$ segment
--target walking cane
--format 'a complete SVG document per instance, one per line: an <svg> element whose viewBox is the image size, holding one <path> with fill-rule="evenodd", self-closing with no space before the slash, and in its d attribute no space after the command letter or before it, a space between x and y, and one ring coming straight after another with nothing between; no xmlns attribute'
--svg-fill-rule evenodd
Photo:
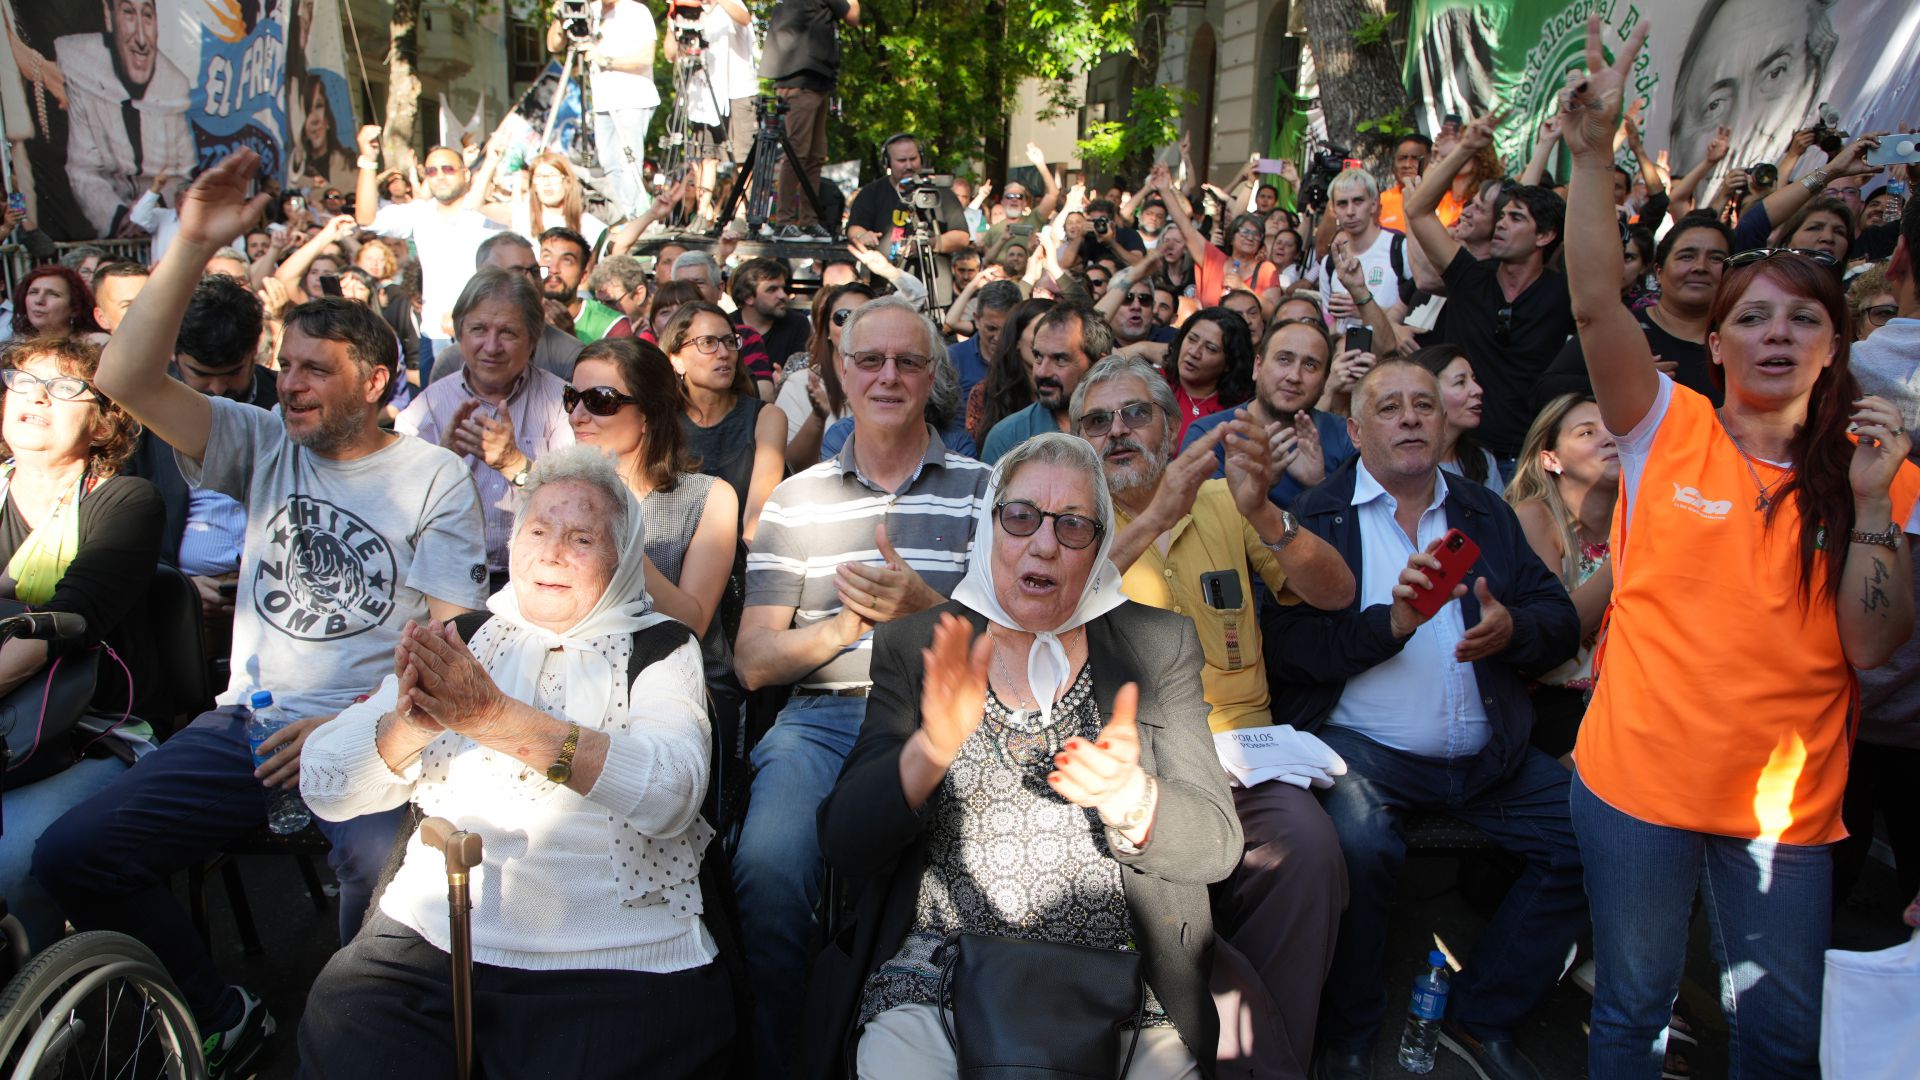
<svg viewBox="0 0 1920 1080"><path fill-rule="evenodd" d="M432 816L421 823L420 834L425 843L445 854L449 900L451 983L457 1080L469 1080L472 1070L471 906L469 888L469 873L482 859L482 837L476 833L460 830L447 819Z"/></svg>

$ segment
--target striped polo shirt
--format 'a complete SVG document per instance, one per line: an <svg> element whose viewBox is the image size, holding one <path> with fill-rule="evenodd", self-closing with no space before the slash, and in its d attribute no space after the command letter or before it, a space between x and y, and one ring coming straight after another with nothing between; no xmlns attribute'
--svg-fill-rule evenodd
<svg viewBox="0 0 1920 1080"><path fill-rule="evenodd" d="M842 562L882 563L875 541L875 527L884 521L892 547L938 593L949 596L964 577L979 504L986 492L992 470L978 461L948 451L929 426L927 448L918 469L896 492L880 488L861 474L854 459L855 433L837 455L787 479L774 489L762 511L747 564L745 605L793 607L795 629L833 618L841 609L835 571ZM870 686L871 637L870 633L800 680L800 687L833 690Z"/></svg>

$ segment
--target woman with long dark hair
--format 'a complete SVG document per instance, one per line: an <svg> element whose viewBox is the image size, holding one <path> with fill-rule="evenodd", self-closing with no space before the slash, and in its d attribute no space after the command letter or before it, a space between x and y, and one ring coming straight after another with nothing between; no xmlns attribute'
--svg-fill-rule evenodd
<svg viewBox="0 0 1920 1080"><path fill-rule="evenodd" d="M786 458L788 470L796 473L819 462L822 438L827 429L841 419L851 415L838 373L841 330L853 310L875 297L872 288L861 282L851 282L819 291L814 300L805 367L788 371L774 402L788 419Z"/></svg>
<svg viewBox="0 0 1920 1080"><path fill-rule="evenodd" d="M91 289L78 272L56 264L34 267L15 289L11 327L15 337L69 337L103 332L93 315L95 303Z"/></svg>
<svg viewBox="0 0 1920 1080"><path fill-rule="evenodd" d="M1009 315L1001 334L994 356L990 358L987 377L974 388L967 404L966 425L977 444L984 444L985 437L1000 420L1031 405L1034 399L1031 377L1033 333L1039 319L1056 301L1036 297L1021 302Z"/></svg>
<svg viewBox="0 0 1920 1080"><path fill-rule="evenodd" d="M323 80L318 73L310 73L302 82L304 111L298 143L300 160L295 163L296 175L324 174L331 183L350 183L353 176L356 154L339 140L337 126Z"/></svg>
<svg viewBox="0 0 1920 1080"><path fill-rule="evenodd" d="M701 459L701 471L729 482L740 499L739 534L750 544L760 510L783 476L786 416L758 397L739 352L740 342L731 319L717 305L701 300L680 305L666 325L661 342L679 377L684 394L681 420L690 448Z"/></svg>
<svg viewBox="0 0 1920 1080"><path fill-rule="evenodd" d="M1611 546L1616 584L1593 699L1579 730L1571 805L1594 923L1596 979L1588 1069L1594 1078L1659 1077L1696 894L1702 894L1727 995L1734 1075L1817 1076L1822 983L1831 912L1832 845L1846 834L1840 816L1853 734L1854 669L1880 666L1914 632L1910 540L1920 471L1905 461L1913 444L1897 409L1878 397L1861 397L1848 366L1851 333L1839 278L1823 260L1785 250L1754 250L1731 257L1709 315L1708 351L1726 403L1720 408L1656 370L1646 336L1619 299L1622 266L1612 194L1612 144L1629 75L1647 32L1643 26L1605 63L1598 17L1588 20L1587 77L1568 90L1561 128L1574 162L1566 224L1572 302L1603 422L1619 439L1623 475Z"/></svg>
<svg viewBox="0 0 1920 1080"><path fill-rule="evenodd" d="M1217 306L1199 309L1182 324L1166 350L1169 361L1164 370L1179 407L1178 428L1171 445L1179 446L1188 425L1198 418L1243 404L1253 397L1254 344L1248 323L1230 308Z"/></svg>
<svg viewBox="0 0 1920 1080"><path fill-rule="evenodd" d="M1502 489L1502 480L1494 456L1478 443L1473 433L1482 420L1484 392L1474 375L1473 365L1463 349L1454 344L1441 344L1418 350L1409 359L1434 374L1440 385L1446 413L1444 442L1440 455L1440 468L1498 491Z"/></svg>

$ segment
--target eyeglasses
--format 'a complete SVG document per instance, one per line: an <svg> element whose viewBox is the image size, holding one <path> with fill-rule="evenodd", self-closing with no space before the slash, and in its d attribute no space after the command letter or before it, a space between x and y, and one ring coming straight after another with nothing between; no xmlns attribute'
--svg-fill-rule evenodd
<svg viewBox="0 0 1920 1080"><path fill-rule="evenodd" d="M428 165L421 168L422 177L430 179L440 175L455 176L462 170L463 166L449 165L436 166Z"/></svg>
<svg viewBox="0 0 1920 1080"><path fill-rule="evenodd" d="M1010 191L1003 194L1003 201L1025 201L1028 197L1025 192Z"/></svg>
<svg viewBox="0 0 1920 1080"><path fill-rule="evenodd" d="M702 355L712 356L724 351L736 350L741 342L737 335L729 334L727 335L702 335L685 339L682 343L683 348L690 347Z"/></svg>
<svg viewBox="0 0 1920 1080"><path fill-rule="evenodd" d="M562 389L563 409L569 413L582 403L591 415L603 417L614 416L624 406L642 404L638 399L619 392L608 386L595 386L583 391L569 386Z"/></svg>
<svg viewBox="0 0 1920 1080"><path fill-rule="evenodd" d="M1514 310L1511 303L1497 310L1494 331L1494 339L1496 344L1502 347L1506 347L1510 344Z"/></svg>
<svg viewBox="0 0 1920 1080"><path fill-rule="evenodd" d="M854 366L863 372L876 373L883 370L888 360L892 360L898 372L903 375L916 375L929 371L933 362L931 357L910 353L889 354L881 351L863 351L851 354L849 358Z"/></svg>
<svg viewBox="0 0 1920 1080"><path fill-rule="evenodd" d="M843 308L832 312L830 316L831 324L835 327L843 327L851 316L855 308Z"/></svg>
<svg viewBox="0 0 1920 1080"><path fill-rule="evenodd" d="M621 303L629 296L633 295L632 291L623 292L615 296L602 291L594 293L594 299L607 306L616 306Z"/></svg>
<svg viewBox="0 0 1920 1080"><path fill-rule="evenodd" d="M1122 305L1137 305L1151 307L1154 301L1153 294L1149 293L1128 291L1123 297Z"/></svg>
<svg viewBox="0 0 1920 1080"><path fill-rule="evenodd" d="M1868 324L1875 327L1883 326L1892 318L1898 314L1898 306L1891 304L1875 305L1862 309L1862 315Z"/></svg>
<svg viewBox="0 0 1920 1080"><path fill-rule="evenodd" d="M1151 423L1157 406L1154 402L1132 402L1116 410L1094 410L1082 415L1079 421L1082 436L1090 438L1104 437L1110 433L1116 420L1128 431L1141 430Z"/></svg>
<svg viewBox="0 0 1920 1080"><path fill-rule="evenodd" d="M50 378L43 378L19 368L8 368L0 371L0 380L8 390L26 395L34 392L36 387L44 387L47 394L53 399L71 401L90 396L104 408L109 402L85 379L72 376L57 376Z"/></svg>
<svg viewBox="0 0 1920 1080"><path fill-rule="evenodd" d="M1052 518L1055 538L1062 546L1077 550L1087 548L1097 540L1104 531L1104 525L1095 519L1077 514L1045 511L1025 499L998 502L995 507L995 514L1001 528L1009 535L1022 538L1035 535L1044 519Z"/></svg>
<svg viewBox="0 0 1920 1080"><path fill-rule="evenodd" d="M1799 248L1758 248L1740 252L1725 259L1724 266L1729 270L1783 255L1799 255L1810 259L1821 266L1830 267L1836 265L1837 260L1833 254L1823 250Z"/></svg>

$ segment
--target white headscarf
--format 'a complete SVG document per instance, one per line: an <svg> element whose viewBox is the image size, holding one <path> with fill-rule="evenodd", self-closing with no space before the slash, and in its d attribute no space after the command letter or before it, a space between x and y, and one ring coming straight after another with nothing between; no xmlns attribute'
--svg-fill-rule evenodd
<svg viewBox="0 0 1920 1080"><path fill-rule="evenodd" d="M512 584L493 595L486 604L497 620L517 632L504 634L487 667L499 689L509 698L523 702L537 701L537 683L548 653L556 649L564 651L563 687L565 712L572 721L597 728L605 719L611 702L611 689L626 673L613 671L607 658L595 647L594 640L611 636L629 636L647 626L666 621L667 616L652 611L645 585L644 521L640 502L621 484L621 497L625 499L626 537L616 537L618 556L611 581L586 616L559 634L534 625L522 615Z"/></svg>
<svg viewBox="0 0 1920 1080"><path fill-rule="evenodd" d="M1034 458L1015 452L1000 460L991 477L986 498L980 503L966 575L951 597L968 608L1005 627L1035 634L1026 663L1030 689L1039 703L1044 724L1051 722L1055 699L1072 669L1059 636L1115 609L1127 600L1120 588L1120 573L1108 559L1116 531L1104 474L1089 445L1087 455L1096 488L1096 506L1105 509L1091 516L1105 518L1091 573L1075 609L1056 627L1041 629L1020 625L999 603L992 576L992 552L1001 535L995 520L995 507L1003 496L1010 466L1038 464ZM1052 440L1081 440L1065 433L1044 433L1029 441Z"/></svg>

